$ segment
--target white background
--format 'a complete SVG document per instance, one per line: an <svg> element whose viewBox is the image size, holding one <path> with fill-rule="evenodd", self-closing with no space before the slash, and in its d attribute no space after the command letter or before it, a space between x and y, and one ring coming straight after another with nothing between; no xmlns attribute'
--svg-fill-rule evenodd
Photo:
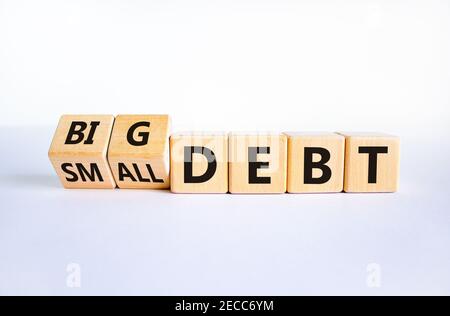
<svg viewBox="0 0 450 316"><path fill-rule="evenodd" d="M450 52L450 1L246 1L0 1L0 139L2 166L0 172L0 294L288 294L450 294L450 245L449 186ZM346 194L242 196L226 195L177 195L164 192L129 190L62 190L46 155L59 115L71 113L168 113L172 116L173 131L188 130L325 130L382 131L402 137L401 190L394 194ZM73 261L81 267L81 288L66 287L66 266ZM381 287L367 287L367 264L376 263L381 267Z"/></svg>

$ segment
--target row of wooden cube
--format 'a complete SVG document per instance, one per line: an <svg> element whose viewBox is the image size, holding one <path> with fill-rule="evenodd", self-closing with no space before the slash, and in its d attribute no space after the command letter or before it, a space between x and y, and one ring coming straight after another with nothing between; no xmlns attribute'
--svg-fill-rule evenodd
<svg viewBox="0 0 450 316"><path fill-rule="evenodd" d="M397 137L384 134L370 133L304 133L298 132L276 133L179 133L169 136L170 122L168 115L120 115L116 117L109 115L63 115L60 120L49 151L49 157L64 187L69 188L123 188L170 189L178 193L268 193L347 192L393 192L397 190L399 162L399 141Z"/></svg>

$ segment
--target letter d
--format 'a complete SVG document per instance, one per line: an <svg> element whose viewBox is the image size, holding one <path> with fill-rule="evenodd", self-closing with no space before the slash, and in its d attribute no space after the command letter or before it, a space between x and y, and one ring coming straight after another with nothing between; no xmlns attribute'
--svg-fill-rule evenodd
<svg viewBox="0 0 450 316"><path fill-rule="evenodd" d="M216 171L217 165L215 155L213 151L205 147L199 146L184 146L184 183L202 183L207 181L212 178ZM200 154L204 155L207 159L208 163L207 170L203 174L198 176L194 176L193 173L192 159L194 153Z"/></svg>

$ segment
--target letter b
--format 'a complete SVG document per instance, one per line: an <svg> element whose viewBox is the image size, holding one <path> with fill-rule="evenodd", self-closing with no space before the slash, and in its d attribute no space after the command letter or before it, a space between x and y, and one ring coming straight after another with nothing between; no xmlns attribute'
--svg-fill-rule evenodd
<svg viewBox="0 0 450 316"><path fill-rule="evenodd" d="M330 159L330 153L327 149L319 147L304 147L304 184L321 184L325 183L329 181L332 175L331 169L326 164ZM313 170L314 168L322 170L322 175L319 177L313 177ZM313 154L318 154L322 157L318 162L313 162Z"/></svg>

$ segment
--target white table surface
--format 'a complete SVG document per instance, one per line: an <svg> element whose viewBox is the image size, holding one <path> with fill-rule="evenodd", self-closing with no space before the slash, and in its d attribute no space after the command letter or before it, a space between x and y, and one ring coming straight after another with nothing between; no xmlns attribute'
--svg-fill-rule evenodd
<svg viewBox="0 0 450 316"><path fill-rule="evenodd" d="M450 232L448 144L402 135L401 182L400 191L393 194L365 194L201 195L179 195L164 191L138 190L66 190L62 188L47 158L47 151L54 131L53 127L3 127L0 131L1 162L0 177L0 294L86 295L97 294L198 295L266 295L351 294L372 295L389 294L450 294ZM74 262L80 269L80 287L67 287L67 265ZM367 265L376 263L380 269L380 287L372 287L367 285Z"/></svg>

